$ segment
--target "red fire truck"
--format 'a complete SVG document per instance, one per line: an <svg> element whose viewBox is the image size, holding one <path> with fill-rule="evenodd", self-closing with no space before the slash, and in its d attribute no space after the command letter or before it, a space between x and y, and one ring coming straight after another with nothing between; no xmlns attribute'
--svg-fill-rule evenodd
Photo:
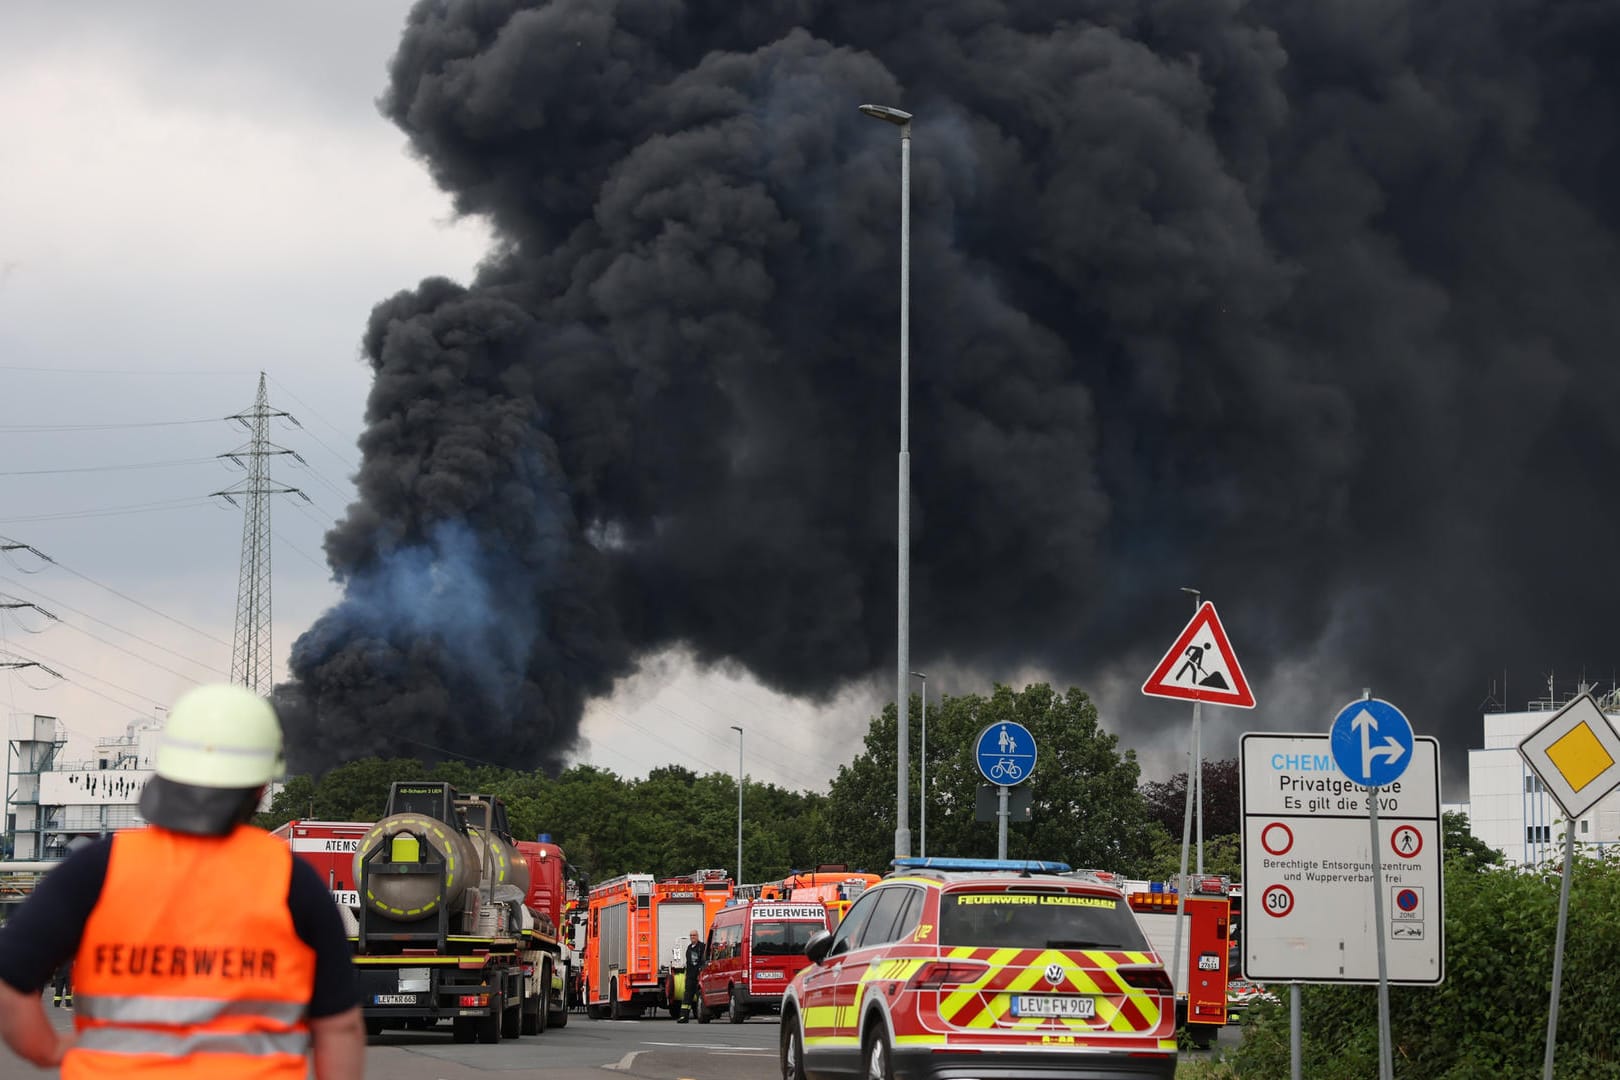
<svg viewBox="0 0 1620 1080"><path fill-rule="evenodd" d="M373 824L368 822L293 820L273 830L272 834L288 843L293 853L312 865L326 884L339 905L353 908L359 905L359 896L353 875L354 857L361 840Z"/></svg>
<svg viewBox="0 0 1620 1080"><path fill-rule="evenodd" d="M1188 892L1182 900L1183 924L1180 935L1181 955L1175 955L1177 894L1172 885L1163 882L1117 881L1147 938L1163 959L1174 981L1177 994L1177 1027L1185 1025L1194 1044L1206 1048L1227 1020L1227 999L1233 924L1229 900L1230 882L1222 876L1207 876L1191 879Z"/></svg>
<svg viewBox="0 0 1620 1080"><path fill-rule="evenodd" d="M733 886L722 869L657 881L652 874L625 874L594 886L589 892L584 957L584 994L587 1017L621 1019L637 1017L647 1008L677 1009L676 981L671 978L672 967L680 966L690 930L703 935L714 912L731 897Z"/></svg>

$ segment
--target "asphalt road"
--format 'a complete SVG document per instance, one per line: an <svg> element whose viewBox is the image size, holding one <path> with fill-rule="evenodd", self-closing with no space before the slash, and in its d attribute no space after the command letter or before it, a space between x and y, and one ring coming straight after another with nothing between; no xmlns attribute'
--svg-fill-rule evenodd
<svg viewBox="0 0 1620 1080"><path fill-rule="evenodd" d="M365 1074L375 1080L495 1080L494 1073L502 1080L610 1080L616 1076L636 1080L766 1080L775 1076L779 1026L775 1018L756 1018L738 1026L726 1022L677 1024L665 1016L628 1021L592 1021L575 1012L564 1029L552 1028L542 1035L502 1041L492 1045L458 1045L451 1042L448 1025L434 1032L388 1032L369 1041ZM0 1080L29 1080L56 1075L54 1071L33 1069L0 1049ZM48 1014L60 1028L71 1025L71 1011L46 1008ZM1219 1047L1236 1045L1238 1029L1231 1026L1220 1032ZM1184 1060L1205 1056L1183 1053Z"/></svg>

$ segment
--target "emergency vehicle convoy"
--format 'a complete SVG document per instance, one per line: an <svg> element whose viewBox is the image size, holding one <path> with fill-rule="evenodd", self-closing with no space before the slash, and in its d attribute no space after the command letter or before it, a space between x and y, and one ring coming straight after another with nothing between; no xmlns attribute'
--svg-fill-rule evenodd
<svg viewBox="0 0 1620 1080"><path fill-rule="evenodd" d="M640 1016L646 1008L665 1009L677 1016L685 981L676 974L682 968L689 932L696 931L702 938L714 916L733 896L734 884L723 870L699 870L692 874L657 881L652 874L626 874L594 885L588 893L583 963L585 1008L589 1018L627 1019Z"/></svg>
<svg viewBox="0 0 1620 1080"><path fill-rule="evenodd" d="M567 1023L567 959L558 926L565 898L566 864L561 849L548 842L517 842L510 836L504 804L490 795L459 796L447 782L409 781L392 784L386 816L353 838L355 823L292 822L279 831L299 856L314 864L340 897L346 890L328 845L356 844L348 859L356 905L339 904L350 928L368 1032L375 1034L389 1027L426 1028L448 1018L456 1042L493 1042Z"/></svg>
<svg viewBox="0 0 1620 1080"><path fill-rule="evenodd" d="M783 993L789 980L809 963L804 951L813 934L833 927L827 908L820 902L793 902L759 899L735 901L717 913L709 929L705 961L699 977L699 993L693 1010L698 1023L706 1023L723 1011L731 1023L744 1023L750 1015L779 1012Z"/></svg>

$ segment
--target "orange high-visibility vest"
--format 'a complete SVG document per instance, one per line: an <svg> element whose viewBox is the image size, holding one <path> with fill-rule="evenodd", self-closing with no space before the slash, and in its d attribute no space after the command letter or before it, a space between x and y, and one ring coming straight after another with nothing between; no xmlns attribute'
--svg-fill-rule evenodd
<svg viewBox="0 0 1620 1080"><path fill-rule="evenodd" d="M314 983L315 953L296 934L287 902L293 857L285 844L261 830L239 825L229 837L201 837L154 828L120 832L113 838L105 884L85 927L74 968L77 1041L62 1063L62 1080L151 1077L221 1080L305 1080L310 1042L306 1014Z"/></svg>

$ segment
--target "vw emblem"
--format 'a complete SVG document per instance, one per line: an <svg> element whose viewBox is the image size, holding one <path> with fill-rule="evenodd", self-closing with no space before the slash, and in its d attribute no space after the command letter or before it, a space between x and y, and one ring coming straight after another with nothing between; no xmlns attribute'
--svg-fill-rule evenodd
<svg viewBox="0 0 1620 1080"><path fill-rule="evenodd" d="M1064 982L1064 969L1060 964L1054 962L1046 966L1044 973L1046 981L1055 987Z"/></svg>

